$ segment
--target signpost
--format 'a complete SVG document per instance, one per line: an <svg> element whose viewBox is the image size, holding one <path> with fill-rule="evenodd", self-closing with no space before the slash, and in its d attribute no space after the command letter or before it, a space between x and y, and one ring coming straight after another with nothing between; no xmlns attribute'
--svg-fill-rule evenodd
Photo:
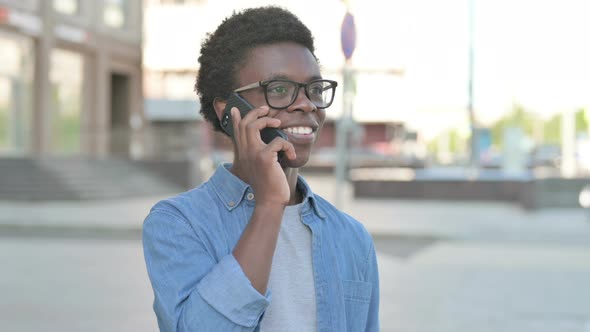
<svg viewBox="0 0 590 332"><path fill-rule="evenodd" d="M351 59L355 49L356 45L356 27L354 17L350 12L347 12L344 17L341 28L341 44L343 53L345 57L347 63L349 63Z"/></svg>
<svg viewBox="0 0 590 332"><path fill-rule="evenodd" d="M474 107L474 0L469 0L469 56L468 101L468 117L470 125L470 130L471 134L470 141L470 163L471 171L477 171L479 167L480 157L480 152L478 142L479 127L477 125Z"/></svg>
<svg viewBox="0 0 590 332"><path fill-rule="evenodd" d="M342 204L343 184L348 180L348 159L346 154L348 142L348 134L351 129L353 101L354 97L353 72L351 63L351 59L356 46L356 29L354 17L348 10L344 17L341 28L341 43L342 49L345 59L345 63L343 69L343 108L341 117L337 123L336 138L337 158L335 167L336 183L334 204L339 208L342 208Z"/></svg>

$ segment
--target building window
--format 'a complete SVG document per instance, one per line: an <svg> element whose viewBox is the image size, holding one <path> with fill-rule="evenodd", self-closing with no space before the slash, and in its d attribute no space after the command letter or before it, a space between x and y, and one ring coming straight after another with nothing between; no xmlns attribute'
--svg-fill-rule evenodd
<svg viewBox="0 0 590 332"><path fill-rule="evenodd" d="M185 73L151 71L150 71L144 71L144 93L147 98L181 100L195 100L196 94L194 88L196 73L191 72Z"/></svg>
<svg viewBox="0 0 590 332"><path fill-rule="evenodd" d="M129 5L127 0L104 0L104 4L103 19L104 24L110 27L119 29L124 27L127 23L127 19L129 11Z"/></svg>
<svg viewBox="0 0 590 332"><path fill-rule="evenodd" d="M81 121L83 73L83 56L75 52L58 49L54 49L51 54L50 82L51 86L51 150L53 154L61 155L66 154L76 154L80 152L80 143Z"/></svg>
<svg viewBox="0 0 590 332"><path fill-rule="evenodd" d="M25 155L29 152L32 121L32 80L34 68L34 50L33 41L27 38L16 35L6 34L0 31L0 49L2 53L2 61L0 61L0 155Z"/></svg>
<svg viewBox="0 0 590 332"><path fill-rule="evenodd" d="M79 1L77 0L54 0L53 3L53 7L56 12L66 15L75 15L79 14Z"/></svg>

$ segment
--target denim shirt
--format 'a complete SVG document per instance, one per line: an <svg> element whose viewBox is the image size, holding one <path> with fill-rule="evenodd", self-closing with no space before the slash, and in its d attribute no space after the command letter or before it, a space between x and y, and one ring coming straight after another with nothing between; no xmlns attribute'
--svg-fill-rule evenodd
<svg viewBox="0 0 590 332"><path fill-rule="evenodd" d="M154 307L160 331L258 331L261 319L273 296L269 291L263 296L251 284L232 253L253 212L255 205L255 196L250 186L235 176L227 169L230 165L220 165L209 180L193 190L159 202L152 208L144 223L143 230L143 244L147 268L155 296ZM305 180L300 175L297 185L304 194L301 216L303 223L309 227L312 233L312 258L316 297L318 331L378 331L379 282L376 256L371 236L361 224L312 192Z"/></svg>

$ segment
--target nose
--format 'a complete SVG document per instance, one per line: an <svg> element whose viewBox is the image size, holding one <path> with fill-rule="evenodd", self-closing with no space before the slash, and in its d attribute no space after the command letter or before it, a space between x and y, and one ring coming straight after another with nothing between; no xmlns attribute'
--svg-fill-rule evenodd
<svg viewBox="0 0 590 332"><path fill-rule="evenodd" d="M298 90L297 96L294 102L294 103L286 110L290 112L295 111L312 112L317 110L317 108L311 101L307 96L303 87L299 87Z"/></svg>

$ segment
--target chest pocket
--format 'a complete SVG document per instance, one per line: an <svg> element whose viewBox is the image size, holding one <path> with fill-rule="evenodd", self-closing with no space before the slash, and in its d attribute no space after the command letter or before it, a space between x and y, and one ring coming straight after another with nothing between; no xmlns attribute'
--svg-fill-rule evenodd
<svg viewBox="0 0 590 332"><path fill-rule="evenodd" d="M372 284L368 282L346 280L342 280L342 284L345 306L348 332L364 331L366 324L371 297L372 289Z"/></svg>

